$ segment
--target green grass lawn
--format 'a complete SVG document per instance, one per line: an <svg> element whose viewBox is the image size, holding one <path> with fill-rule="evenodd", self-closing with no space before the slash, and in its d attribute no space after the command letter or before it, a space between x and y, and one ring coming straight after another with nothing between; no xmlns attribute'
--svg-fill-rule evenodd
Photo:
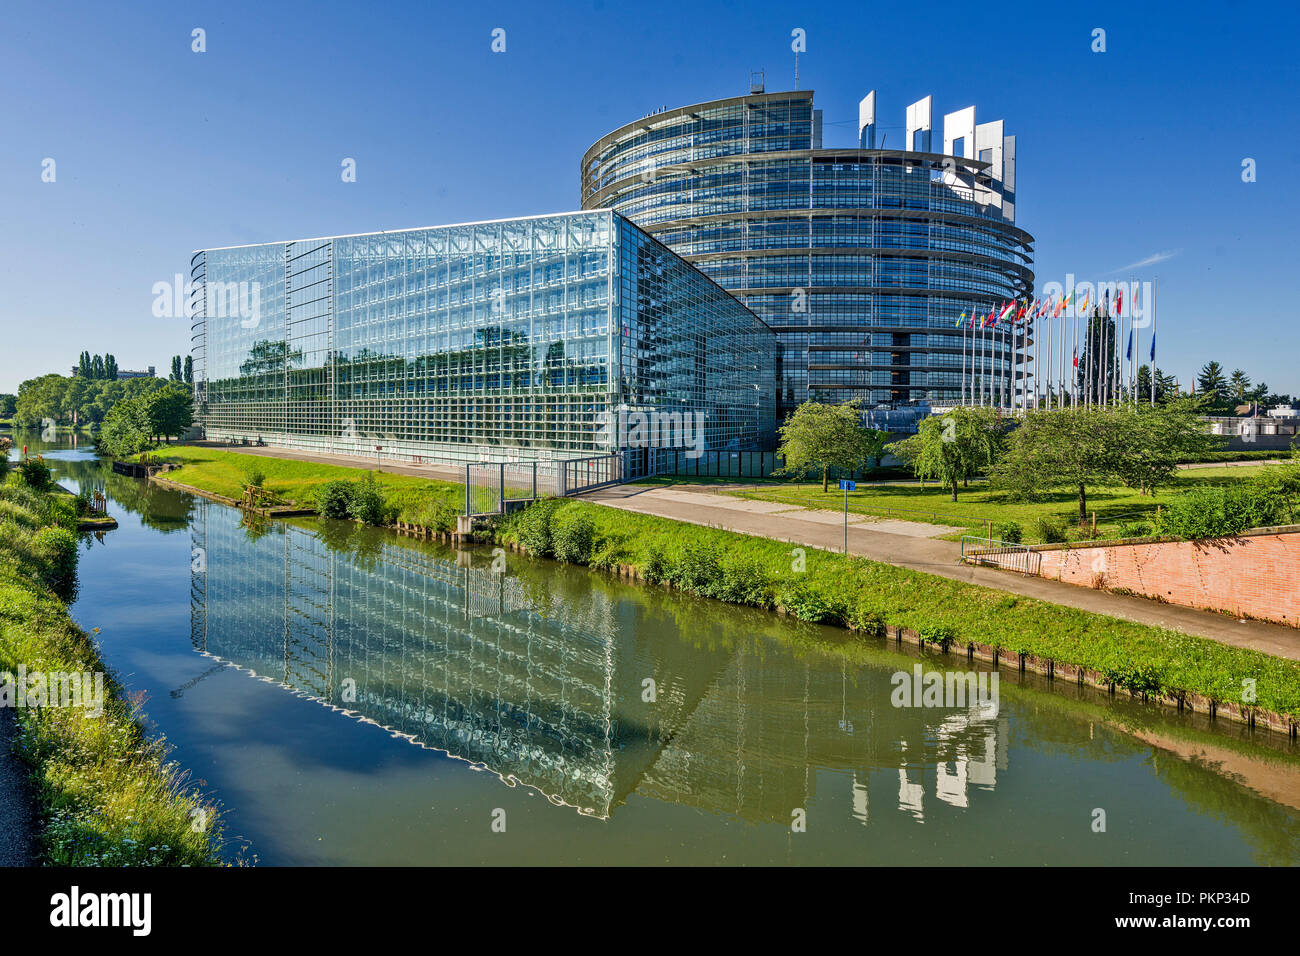
<svg viewBox="0 0 1300 956"><path fill-rule="evenodd" d="M969 488L959 489L958 502L953 502L949 491L932 482L923 487L916 482L868 486L861 485L847 496L850 512L954 526L954 538L963 534L985 534L986 522L1019 521L1027 542L1036 541L1036 523L1041 516L1056 517L1071 525L1077 518L1077 495L1067 491L1052 492L1039 502L1008 501L981 481L972 481ZM1118 537L1123 522L1150 521L1159 505L1166 505L1173 496L1193 486L1241 480L1272 466L1256 465L1182 470L1154 495L1141 495L1137 490L1121 486L1100 486L1088 488L1088 512L1096 512L1099 533L1105 537ZM820 481L724 492L733 496L817 508L839 510L844 508L844 493L833 487L823 494Z"/></svg>
<svg viewBox="0 0 1300 956"><path fill-rule="evenodd" d="M263 486L285 501L308 507L313 505L316 489L332 480L356 480L365 473L365 469L256 455L192 446L176 446L147 453L152 460L177 463L183 466L164 475L168 479L236 500L242 496L248 468L255 467L265 475ZM398 521L418 522L423 510L440 502L463 502L464 489L460 484L421 477L378 472L376 476L388 503L396 509Z"/></svg>

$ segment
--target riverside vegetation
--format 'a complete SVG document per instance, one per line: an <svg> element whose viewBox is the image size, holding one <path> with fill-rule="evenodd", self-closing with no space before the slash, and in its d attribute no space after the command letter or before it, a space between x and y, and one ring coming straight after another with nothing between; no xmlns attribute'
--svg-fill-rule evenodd
<svg viewBox="0 0 1300 956"><path fill-rule="evenodd" d="M105 690L102 715L77 706L16 706L16 753L31 769L37 799L40 859L50 866L205 865L217 863L220 832L217 812L168 759L165 742L147 737L140 723L139 700L129 700L121 683L108 671L91 636L73 622L66 607L76 593L79 550L77 499L59 491L43 461L33 457L11 469L7 458L0 458L0 670L6 683L23 667L27 673L103 674Z"/></svg>
<svg viewBox="0 0 1300 956"><path fill-rule="evenodd" d="M498 543L517 546L531 554L608 571L631 568L645 580L731 603L781 610L802 621L840 625L871 636L882 636L886 626L909 628L935 644L974 642L1094 669L1111 682L1134 691L1169 695L1200 694L1217 701L1241 702L1247 679L1255 681L1257 707L1300 716L1300 663L1183 634L866 560L651 516L633 514L576 500L545 499L496 523L493 533Z"/></svg>

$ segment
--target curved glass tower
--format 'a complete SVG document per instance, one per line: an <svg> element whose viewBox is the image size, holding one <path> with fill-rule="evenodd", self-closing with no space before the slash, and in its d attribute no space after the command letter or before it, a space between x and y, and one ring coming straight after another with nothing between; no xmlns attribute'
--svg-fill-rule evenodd
<svg viewBox="0 0 1300 956"><path fill-rule="evenodd" d="M583 155L580 197L584 208L610 208L631 219L735 295L779 334L778 410L783 416L805 399L834 402L862 399L869 408L914 408L898 425L930 404L948 405L973 401L976 379L987 404L1022 405L1027 350L1023 340L971 356L978 333L958 328L959 315L981 315L1033 292L1032 237L1015 225L1015 137L1004 136L1002 121L976 125L974 106L943 117L942 143L933 143L930 97L908 107L902 143L877 142L874 91L860 103L857 148L821 148L821 117L810 90L740 96L654 113L603 136Z"/></svg>

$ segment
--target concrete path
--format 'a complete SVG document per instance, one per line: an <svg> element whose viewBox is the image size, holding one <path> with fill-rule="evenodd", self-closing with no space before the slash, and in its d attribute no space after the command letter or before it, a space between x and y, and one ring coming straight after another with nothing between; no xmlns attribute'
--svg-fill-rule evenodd
<svg viewBox="0 0 1300 956"><path fill-rule="evenodd" d="M1154 625L1300 661L1300 629L1259 621L1243 621L1227 615L1084 588L1048 579L960 563L960 543L937 540L935 536L954 532L952 527L891 520L873 520L868 516L850 514L849 553L889 564L1140 623ZM704 486L655 486L617 485L582 494L584 499L611 507L839 552L844 543L843 514L810 510L772 502L750 501L719 494Z"/></svg>
<svg viewBox="0 0 1300 956"><path fill-rule="evenodd" d="M34 866L34 839L35 827L34 796L26 767L13 752L12 745L17 723L13 711L7 708L0 708L0 867Z"/></svg>

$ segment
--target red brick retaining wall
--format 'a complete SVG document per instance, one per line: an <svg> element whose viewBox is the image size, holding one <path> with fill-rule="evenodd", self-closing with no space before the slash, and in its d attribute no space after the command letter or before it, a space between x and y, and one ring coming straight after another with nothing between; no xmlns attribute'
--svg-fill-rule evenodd
<svg viewBox="0 0 1300 956"><path fill-rule="evenodd" d="M1232 538L1197 542L1169 541L1101 544L1097 546L1045 547L1035 549L1041 562L1038 572L1041 576L1089 587L1126 591L1180 605L1221 611L1300 627L1300 526L1259 529Z"/></svg>

